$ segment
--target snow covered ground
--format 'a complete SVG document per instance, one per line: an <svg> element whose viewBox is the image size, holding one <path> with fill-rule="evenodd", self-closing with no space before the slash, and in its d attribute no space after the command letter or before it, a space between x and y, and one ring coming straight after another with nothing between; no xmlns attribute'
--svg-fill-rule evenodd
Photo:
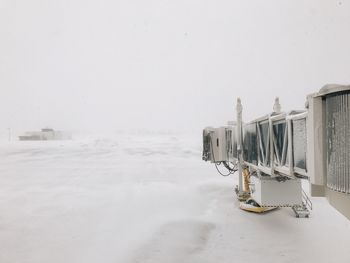
<svg viewBox="0 0 350 263"><path fill-rule="evenodd" d="M22 142L18 141L7 142L4 138L0 143L0 262L62 263L157 262L163 263L196 262L336 262L350 263L350 222L329 205L324 198L313 198L314 208L310 219L296 219L291 209L281 209L261 215L241 211L233 194L233 186L237 178L233 177L225 178L218 175L212 165L201 161L201 132L197 136L163 133L118 133L110 135L77 136L71 141Z"/></svg>

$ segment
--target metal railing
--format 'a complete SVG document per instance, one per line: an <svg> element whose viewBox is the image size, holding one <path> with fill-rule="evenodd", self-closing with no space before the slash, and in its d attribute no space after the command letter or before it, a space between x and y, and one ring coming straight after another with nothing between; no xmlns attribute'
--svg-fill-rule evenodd
<svg viewBox="0 0 350 263"><path fill-rule="evenodd" d="M313 207L312 203L310 199L304 190L302 188L302 196L303 202L307 208L308 207L311 211L313 208Z"/></svg>

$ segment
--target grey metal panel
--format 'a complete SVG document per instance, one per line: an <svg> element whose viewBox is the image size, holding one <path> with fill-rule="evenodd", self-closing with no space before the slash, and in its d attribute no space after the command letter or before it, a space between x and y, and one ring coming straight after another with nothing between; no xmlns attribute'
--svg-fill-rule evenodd
<svg viewBox="0 0 350 263"><path fill-rule="evenodd" d="M307 170L306 163L306 147L307 143L306 138L306 119L302 119L298 120L293 120L292 123L292 127L293 153L294 167L299 168L303 170Z"/></svg>
<svg viewBox="0 0 350 263"><path fill-rule="evenodd" d="M333 190L346 193L350 193L350 90L341 92L330 94L325 97L326 103L326 126L327 160L327 187Z"/></svg>

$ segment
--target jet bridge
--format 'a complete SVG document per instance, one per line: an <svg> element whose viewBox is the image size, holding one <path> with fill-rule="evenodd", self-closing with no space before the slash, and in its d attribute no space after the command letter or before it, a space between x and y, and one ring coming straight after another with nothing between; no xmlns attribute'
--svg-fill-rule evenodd
<svg viewBox="0 0 350 263"><path fill-rule="evenodd" d="M312 204L302 188L302 179L310 180L310 191L312 196L326 196L331 204L350 219L350 86L332 85L327 85L318 92L307 97L306 110L302 110L287 112L281 112L281 107L277 98L271 113L249 122L244 123L242 119L242 105L240 99L237 100L236 113L236 122L219 128L207 127L203 132L203 160L213 162L220 173L227 176L237 171L239 180L236 190L238 199L260 207L292 207L297 217L302 216L308 217ZM226 169L228 173L223 173L220 165Z"/></svg>
<svg viewBox="0 0 350 263"><path fill-rule="evenodd" d="M262 208L271 207L292 207L297 217L302 216L308 217L312 204L302 188L301 182L304 178L310 182L310 192L312 196L325 196L331 205L350 219L350 86L336 85L326 85L318 92L307 96L306 110L282 112L278 97L271 113L250 122L244 123L242 119L242 105L240 99L237 100L236 113L236 122L219 128L206 128L203 132L203 160L214 163L218 171L223 175L229 175L237 171L239 180L235 190L239 200L244 201L249 205L259 206L259 209L245 209L252 211L267 211ZM220 165L227 169L228 173L223 173Z"/></svg>
<svg viewBox="0 0 350 263"><path fill-rule="evenodd" d="M203 160L213 162L220 173L226 176L238 171L239 175L239 182L236 191L239 200L255 204L259 206L259 211L266 211L260 208L292 207L297 216L308 216L311 202L302 189L301 180L308 178L306 156L306 125L307 111L294 111L287 113L281 112L279 100L275 99L274 112L247 123L242 123L242 107L240 99L237 99L237 121L229 125L217 128L207 127L203 132ZM227 173L223 173L220 165L227 169Z"/></svg>

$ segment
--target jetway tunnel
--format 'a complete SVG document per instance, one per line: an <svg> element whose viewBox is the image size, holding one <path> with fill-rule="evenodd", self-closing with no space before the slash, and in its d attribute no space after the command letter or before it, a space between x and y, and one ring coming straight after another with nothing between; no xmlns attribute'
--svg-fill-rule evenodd
<svg viewBox="0 0 350 263"><path fill-rule="evenodd" d="M216 166L222 162L225 167L234 171L239 170L239 193L243 192L242 179L242 169L249 169L254 187L249 190L249 196L253 197L261 206L288 206L293 208L300 207L306 211L307 200L301 187L300 179L307 179L310 183L310 192L312 196L323 196L327 198L330 204L350 219L350 86L338 85L326 85L318 92L307 96L306 109L285 113L280 111L279 101L275 101L274 112L250 122L244 122L241 118L242 107L239 98L237 104L237 120L219 128L207 127L203 133L203 160L213 162Z"/></svg>

